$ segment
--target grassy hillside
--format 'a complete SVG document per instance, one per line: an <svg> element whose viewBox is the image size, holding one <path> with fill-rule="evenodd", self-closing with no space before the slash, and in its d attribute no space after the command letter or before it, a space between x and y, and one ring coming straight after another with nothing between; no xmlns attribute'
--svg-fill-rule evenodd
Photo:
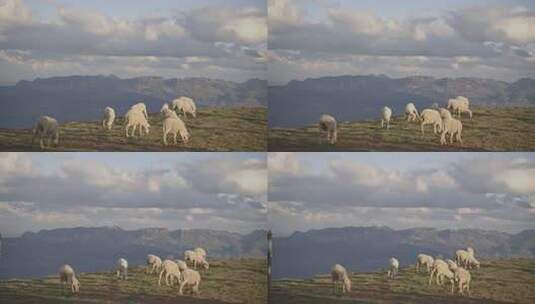
<svg viewBox="0 0 535 304"><path fill-rule="evenodd" d="M69 291L62 291L57 276L53 276L40 279L0 281L0 302L5 303L126 303L197 303L202 304L237 303L265 303L267 290L266 284L266 265L264 259L237 259L235 260L218 260L211 262L209 272L201 272L200 296L196 297L189 294L189 290L182 296L178 296L178 286L170 287L163 285L158 288L157 283L158 279L156 275L146 275L142 267L130 268L128 281L119 281L112 272L88 273L82 273L77 276L81 283L80 294L72 295Z"/></svg>
<svg viewBox="0 0 535 304"><path fill-rule="evenodd" d="M425 134L422 138L419 123L409 123L401 117L395 117L389 130L380 128L380 119L354 122L339 122L338 143L333 146L324 141L319 143L319 131L317 125L298 129L288 129L274 128L269 130L268 151L530 151L535 150L535 107L473 107L474 117L470 121L466 115L462 117L463 129L463 146L457 144L444 146L440 146L440 136L433 134L432 125L426 125Z"/></svg>
<svg viewBox="0 0 535 304"><path fill-rule="evenodd" d="M71 122L61 125L60 142L59 146L46 150L55 151L266 151L266 123L267 108L244 108L200 108L197 113L197 118L188 118L185 122L191 134L190 142L185 146L178 135L179 145L173 145L171 135L168 136L169 146L165 147L162 140L162 127L161 116L155 114L150 116L149 121L151 128L149 136L130 138L125 137L122 117L117 119L111 131L103 131L100 122L95 121L89 122ZM32 135L30 129L0 129L0 150L7 151L40 151L38 141L31 147L31 139Z"/></svg>
<svg viewBox="0 0 535 304"><path fill-rule="evenodd" d="M441 286L434 285L428 286L428 275L423 273L416 273L413 266L400 269L400 275L394 280L387 280L385 272L363 273L352 273L351 278L353 287L351 292L343 296L333 296L332 285L329 275L319 275L311 279L303 280L278 280L273 283L270 302L279 304L300 303L312 304L333 303L432 303L436 304L447 303L535 303L535 259L509 259L503 260L482 261L480 270L472 270L471 295L467 296L451 295L449 285Z"/></svg>

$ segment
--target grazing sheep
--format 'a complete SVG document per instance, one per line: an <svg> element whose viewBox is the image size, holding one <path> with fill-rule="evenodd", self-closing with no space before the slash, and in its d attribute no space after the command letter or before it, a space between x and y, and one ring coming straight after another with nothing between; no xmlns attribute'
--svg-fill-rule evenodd
<svg viewBox="0 0 535 304"><path fill-rule="evenodd" d="M179 295L183 295L183 288L186 286L191 286L192 290L192 291L195 295L199 295L200 294L199 290L199 286L201 281L201 277L199 273L199 272L196 271L191 269L186 269L186 270L182 272L180 285L179 286Z"/></svg>
<svg viewBox="0 0 535 304"><path fill-rule="evenodd" d="M438 286L442 285L442 281L445 277L450 282L451 286L451 293L455 292L454 291L454 287L455 279L454 273L449 269L447 263L442 263L444 264L439 264L435 267L434 267L432 272L431 273L429 281L429 285L431 285L433 275L436 276L436 282Z"/></svg>
<svg viewBox="0 0 535 304"><path fill-rule="evenodd" d="M122 278L123 280L127 280L128 264L127 260L123 258L119 258L117 262L117 266L116 275L118 278Z"/></svg>
<svg viewBox="0 0 535 304"><path fill-rule="evenodd" d="M392 279L395 279L396 274L397 275L399 268L399 261L395 258L393 257L389 259L390 270L389 268L387 276Z"/></svg>
<svg viewBox="0 0 535 304"><path fill-rule="evenodd" d="M458 265L464 267L466 267L466 262L471 255L472 257L472 253L466 250L462 250L462 249L456 251L456 255L455 260Z"/></svg>
<svg viewBox="0 0 535 304"><path fill-rule="evenodd" d="M412 103L408 103L405 108L405 112L407 119L407 121L411 122L412 121L416 121L418 117L419 119L419 114L414 104Z"/></svg>
<svg viewBox="0 0 535 304"><path fill-rule="evenodd" d="M182 272L187 269L188 269L187 263L181 260L175 260L175 262L176 262L178 266L180 271Z"/></svg>
<svg viewBox="0 0 535 304"><path fill-rule="evenodd" d="M382 111L381 128L385 128L384 127L385 122L388 130L390 127L390 122L392 114L392 110L389 107L385 106Z"/></svg>
<svg viewBox="0 0 535 304"><path fill-rule="evenodd" d="M420 254L417 256L416 267L416 272L419 272L419 268L422 266L425 266L427 270L427 272L430 272L431 268L433 265L434 261L433 257L430 256L425 254Z"/></svg>
<svg viewBox="0 0 535 304"><path fill-rule="evenodd" d="M162 127L163 131L163 141L164 145L168 146L167 137L170 132L173 136L173 141L176 146L177 142L177 134L179 134L184 144L188 143L190 136L185 124L180 118L176 117L169 116L164 119ZM172 115L177 115L171 111Z"/></svg>
<svg viewBox="0 0 535 304"><path fill-rule="evenodd" d="M148 121L148 117L146 105L142 102L140 102L136 104L130 107L132 108L129 109L133 110L137 110L141 112Z"/></svg>
<svg viewBox="0 0 535 304"><path fill-rule="evenodd" d="M469 255L464 262L466 268L469 269L475 268L479 269L480 267L480 263L473 255Z"/></svg>
<svg viewBox="0 0 535 304"><path fill-rule="evenodd" d="M193 251L193 254L190 254L189 260L193 263L193 268L196 269L199 264L201 266L206 270L210 269L209 268L209 264L202 255L198 252Z"/></svg>
<svg viewBox="0 0 535 304"><path fill-rule="evenodd" d="M323 114L320 118L319 122L320 138L320 144L321 142L321 134L322 132L326 132L327 137L327 141L332 144L335 144L337 141L337 123L336 119L332 116L331 115Z"/></svg>
<svg viewBox="0 0 535 304"><path fill-rule="evenodd" d="M450 270L453 271L458 268L458 266L456 262L450 259L447 259L446 261Z"/></svg>
<svg viewBox="0 0 535 304"><path fill-rule="evenodd" d="M461 113L469 113L469 116L471 120L472 118L473 114L471 110L469 108L469 100L465 97L461 96L459 96L453 99L449 99L447 105L447 109L451 109L454 113L456 112L458 117L460 118L461 117Z"/></svg>
<svg viewBox="0 0 535 304"><path fill-rule="evenodd" d="M193 263L193 261L195 257L196 253L192 250L186 250L184 253L184 260L185 262L189 262Z"/></svg>
<svg viewBox="0 0 535 304"><path fill-rule="evenodd" d="M106 107L104 110L104 117L102 121L102 127L107 130L111 130L116 116L115 113L114 109L110 107Z"/></svg>
<svg viewBox="0 0 535 304"><path fill-rule="evenodd" d="M442 131L443 123L440 113L436 110L429 109L425 109L420 113L421 129L422 135L424 135L424 126L428 124L432 124L433 126L434 132L436 135L437 131L437 127L439 132L441 132Z"/></svg>
<svg viewBox="0 0 535 304"><path fill-rule="evenodd" d="M337 294L337 289L338 291L340 284L342 288L342 294L351 291L351 281L346 270L343 266L339 264L335 264L332 268L331 273L331 277L333 284L333 288L334 294Z"/></svg>
<svg viewBox="0 0 535 304"><path fill-rule="evenodd" d="M442 259L436 258L438 259L435 259L431 268L430 279L429 277L430 284L433 277L436 276L437 282L437 284L441 285L441 277L438 276L438 267L448 267L448 264L444 261Z"/></svg>
<svg viewBox="0 0 535 304"><path fill-rule="evenodd" d="M161 260L158 256L150 254L147 257L147 266L146 273L151 274L154 272L156 272L157 273L160 269L162 265L162 261Z"/></svg>
<svg viewBox="0 0 535 304"><path fill-rule="evenodd" d="M179 98L172 101L171 108L173 110L178 110L178 111L183 113L184 118L188 119L187 118L187 114L191 114L195 119L196 115L196 107L195 103L192 98L187 97L183 96Z"/></svg>
<svg viewBox="0 0 535 304"><path fill-rule="evenodd" d="M181 282L180 271L178 265L174 261L165 259L167 260L163 261L159 276L158 286L161 286L161 283L162 275L165 274L165 281L167 286L171 285L172 286L173 286L173 282L175 277L179 283ZM171 278L171 282L169 284L169 278Z"/></svg>
<svg viewBox="0 0 535 304"><path fill-rule="evenodd" d="M165 103L160 112L161 112L164 118L174 118L179 119L179 118L175 111L172 110L167 107L166 108L167 104L166 105Z"/></svg>
<svg viewBox="0 0 535 304"><path fill-rule="evenodd" d="M47 146L51 147L51 143L52 137L54 140L54 144L57 145L59 144L59 125L56 119L48 116L41 116L38 120L33 129L32 146L33 146L35 138L39 135L40 146L41 150L45 148L44 141L45 138L47 141Z"/></svg>
<svg viewBox="0 0 535 304"><path fill-rule="evenodd" d="M199 247L195 248L194 251L204 259L206 259L207 254L205 250L203 248Z"/></svg>
<svg viewBox="0 0 535 304"><path fill-rule="evenodd" d="M468 295L470 295L470 286L471 276L469 271L463 268L460 267L456 269L454 274L454 278L458 285L459 293L460 295L464 294L465 289Z"/></svg>
<svg viewBox="0 0 535 304"><path fill-rule="evenodd" d="M453 144L453 137L455 136L456 140L462 145L462 137L461 139L462 131L462 125L461 121L451 117L443 120L443 128L440 141L441 145L445 145L447 144L446 137L447 134L450 134L450 144Z"/></svg>
<svg viewBox="0 0 535 304"><path fill-rule="evenodd" d="M60 284L61 282L63 288L68 284L70 285L72 294L73 293L78 293L81 285L76 277L75 273L73 269L70 265L66 264L62 266L61 266L58 273L59 274Z"/></svg>
<svg viewBox="0 0 535 304"><path fill-rule="evenodd" d="M140 110L136 109L130 109L125 115L125 125L126 137L134 136L136 128L139 126L139 136L143 136L143 130L145 130L146 134L149 134L150 126L146 118L142 112ZM130 127L134 127L131 135L130 136L128 130L129 132Z"/></svg>

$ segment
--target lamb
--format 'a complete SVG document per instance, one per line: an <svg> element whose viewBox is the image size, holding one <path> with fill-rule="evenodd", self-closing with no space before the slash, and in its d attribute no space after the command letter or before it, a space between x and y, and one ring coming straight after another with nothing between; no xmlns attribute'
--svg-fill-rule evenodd
<svg viewBox="0 0 535 304"><path fill-rule="evenodd" d="M148 121L148 117L146 105L142 102L140 102L136 104L130 107L132 108L129 109L133 110L137 110L141 112Z"/></svg>
<svg viewBox="0 0 535 304"><path fill-rule="evenodd" d="M60 284L61 282L63 288L67 285L65 284L70 284L72 293L78 293L81 285L76 277L75 273L73 269L70 265L66 264L62 266L61 266L58 273L59 274Z"/></svg>
<svg viewBox="0 0 535 304"><path fill-rule="evenodd" d="M446 262L447 263L450 270L453 271L458 268L458 266L456 262L450 259L447 259Z"/></svg>
<svg viewBox="0 0 535 304"><path fill-rule="evenodd" d="M128 264L127 260L123 258L119 258L117 262L117 267L116 276L120 278L122 277L123 280L127 280Z"/></svg>
<svg viewBox="0 0 535 304"><path fill-rule="evenodd" d="M399 261L395 258L393 257L389 259L389 262L390 268L387 275L390 278L395 279L396 274L397 275L399 268Z"/></svg>
<svg viewBox="0 0 535 304"><path fill-rule="evenodd" d="M183 295L183 288L186 286L191 286L192 290L192 291L195 295L199 295L200 294L199 290L199 286L201 281L201 277L199 273L199 272L196 271L191 269L186 269L186 270L182 272L180 285L179 286L179 295Z"/></svg>
<svg viewBox="0 0 535 304"><path fill-rule="evenodd" d="M407 117L407 121L416 121L418 117L419 119L419 114L414 104L412 103L408 103L405 108L405 113Z"/></svg>
<svg viewBox="0 0 535 304"><path fill-rule="evenodd" d="M385 128L384 127L385 122L388 130L390 127L390 122L392 114L392 110L389 107L385 106L382 111L381 128Z"/></svg>
<svg viewBox="0 0 535 304"><path fill-rule="evenodd" d="M135 135L135 131L138 126L140 127L139 131L139 135L142 136L143 134L142 130L145 130L146 134L149 134L150 126L147 120L147 119L142 112L138 109L130 109L125 115L125 125L126 137L134 136ZM134 127L131 135L129 136L129 132L130 127Z"/></svg>
<svg viewBox="0 0 535 304"><path fill-rule="evenodd" d="M205 250L203 248L199 247L195 248L194 250L198 255L202 256L203 259L206 259L207 254Z"/></svg>
<svg viewBox="0 0 535 304"><path fill-rule="evenodd" d="M44 139L48 140L47 141L47 146L51 147L51 142L52 138L55 145L59 145L59 125L56 119L48 116L41 116L38 120L33 129L32 146L33 146L36 136L40 135L39 136L40 148L43 149L45 148Z"/></svg>
<svg viewBox="0 0 535 304"><path fill-rule="evenodd" d="M147 266L146 273L151 274L154 272L158 272L160 269L162 265L162 261L161 260L158 256L150 254L147 257Z"/></svg>
<svg viewBox="0 0 535 304"><path fill-rule="evenodd" d="M454 278L458 285L459 293L459 294L463 294L466 289L467 294L470 295L470 286L471 276L469 271L463 268L459 267L460 268L457 268L454 274Z"/></svg>
<svg viewBox="0 0 535 304"><path fill-rule="evenodd" d="M337 289L338 291L340 284L342 288L342 293L350 292L351 290L351 281L346 270L343 266L339 264L335 264L332 268L331 273L331 280L332 278L334 294L337 294Z"/></svg>
<svg viewBox="0 0 535 304"><path fill-rule="evenodd" d="M327 135L327 141L331 144L335 144L337 141L337 123L336 119L332 116L327 114L323 114L320 118L319 122L319 126L320 134L325 131ZM320 143L321 141L321 136L320 138Z"/></svg>
<svg viewBox="0 0 535 304"><path fill-rule="evenodd" d="M164 145L168 146L167 137L170 132L173 136L173 140L174 144L177 144L177 134L180 134L182 141L186 144L189 142L190 134L187 129L183 121L178 117L177 117L175 113L171 111L173 114L172 114L164 119L162 127L163 131L163 141ZM171 116L174 114L176 117Z"/></svg>
<svg viewBox="0 0 535 304"><path fill-rule="evenodd" d="M416 268L416 272L419 272L419 268L422 266L425 266L427 270L427 272L430 272L432 265L433 267L434 261L433 257L430 256L425 254L419 254L417 257Z"/></svg>
<svg viewBox="0 0 535 304"><path fill-rule="evenodd" d="M107 130L111 130L116 116L115 113L114 109L110 107L106 107L104 110L104 117L102 121L102 127Z"/></svg>
<svg viewBox="0 0 535 304"><path fill-rule="evenodd" d="M462 137L461 139L462 131L462 125L461 121L451 117L450 117L443 120L443 128L440 141L441 145L443 145L447 144L446 137L447 134L450 134L450 144L453 144L453 137L455 136L456 140L462 145Z"/></svg>
<svg viewBox="0 0 535 304"><path fill-rule="evenodd" d="M191 114L195 119L196 115L196 107L195 103L192 98L191 98L183 96L179 98L172 101L171 108L173 110L177 110L178 108L178 111L183 113L185 119L186 118L187 120L187 114Z"/></svg>
<svg viewBox="0 0 535 304"><path fill-rule="evenodd" d="M182 260L175 260L175 264L176 262L178 266L180 271L182 272L187 269L188 269L187 263Z"/></svg>
<svg viewBox="0 0 535 304"><path fill-rule="evenodd" d="M180 271L178 265L174 261L165 259L167 260L163 261L159 276L158 286L161 286L161 283L162 275L165 274L165 279L166 285L170 286L169 285L173 286L173 282L175 277L179 283L181 282ZM169 283L169 279L171 276L171 283Z"/></svg>
<svg viewBox="0 0 535 304"><path fill-rule="evenodd" d="M457 116L460 118L461 117L461 113L469 113L469 116L471 120L472 118L473 114L471 110L469 108L469 101L466 97L462 96L459 96L453 99L449 99L447 105L447 109L451 109L454 113L457 112Z"/></svg>
<svg viewBox="0 0 535 304"><path fill-rule="evenodd" d="M436 135L437 131L437 127L439 132L442 132L443 122L440 114L438 111L430 109L426 109L421 112L420 118L421 124L421 131L423 136L424 134L424 126L428 124L432 124L433 126L434 132Z"/></svg>

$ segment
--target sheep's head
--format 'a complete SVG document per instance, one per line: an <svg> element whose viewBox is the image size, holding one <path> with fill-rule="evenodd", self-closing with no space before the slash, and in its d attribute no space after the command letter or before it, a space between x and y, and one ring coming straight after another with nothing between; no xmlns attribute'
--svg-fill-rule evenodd
<svg viewBox="0 0 535 304"><path fill-rule="evenodd" d="M78 280L77 278L73 277L72 280L72 288L74 293L78 293L81 285Z"/></svg>
<svg viewBox="0 0 535 304"><path fill-rule="evenodd" d="M180 135L184 143L188 143L190 138L190 135L188 131L186 130L181 130L180 133Z"/></svg>
<svg viewBox="0 0 535 304"><path fill-rule="evenodd" d="M202 263L202 267L206 270L209 270L209 263L207 261L203 261Z"/></svg>
<svg viewBox="0 0 535 304"><path fill-rule="evenodd" d="M352 285L351 281L348 276L344 276L343 282L344 280L344 286L346 291L349 292L351 291L351 285Z"/></svg>

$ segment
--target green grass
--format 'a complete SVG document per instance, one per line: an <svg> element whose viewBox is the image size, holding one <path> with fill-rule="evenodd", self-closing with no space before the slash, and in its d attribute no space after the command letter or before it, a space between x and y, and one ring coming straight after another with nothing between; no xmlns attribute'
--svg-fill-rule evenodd
<svg viewBox="0 0 535 304"><path fill-rule="evenodd" d="M470 121L466 115L462 117L463 129L462 135L463 145L457 144L444 146L440 146L440 135L434 133L431 125L426 125L425 136L421 135L419 123L409 123L402 117L395 117L389 130L381 129L379 120L370 120L339 123L338 142L334 145L328 144L324 139L321 144L319 131L317 125L296 129L290 129L274 128L269 130L268 141L268 151L275 151L530 151L535 150L535 107L501 107L497 108L485 107L473 107L474 117Z"/></svg>
<svg viewBox="0 0 535 304"><path fill-rule="evenodd" d="M450 285L440 286L435 285L428 286L428 275L423 273L416 273L414 267L400 268L400 275L394 280L387 280L385 272L361 273L352 273L351 278L353 287L351 292L342 296L333 295L332 284L328 275L318 275L311 279L299 280L277 280L273 282L270 302L279 304L300 303L312 304L329 303L431 303L435 304L448 303L535 303L535 259L501 259L499 260L482 260L481 269L471 271L472 280L470 286L471 296L461 296L456 293L452 296Z"/></svg>
<svg viewBox="0 0 535 304"><path fill-rule="evenodd" d="M174 146L170 134L168 138L169 146L163 146L163 138L161 116L155 114L148 118L151 125L150 135L138 138L136 133L136 138L126 138L122 118L117 118L111 131L103 130L99 121L87 122L70 122L62 125L60 129L60 144L56 147L46 148L47 151L262 151L266 151L267 121L267 108L248 108L202 108L197 111L197 118L189 118L184 120L191 134L190 140L187 145L183 144L178 136L179 144ZM31 139L32 135L30 129L0 129L0 150L7 151L41 151L38 142L31 146Z"/></svg>
<svg viewBox="0 0 535 304"><path fill-rule="evenodd" d="M145 275L143 267L136 267L129 269L129 277L127 281L122 281L116 278L114 273L110 272L90 273L82 273L77 275L81 285L79 294L72 295L69 290L62 290L57 275L41 279L0 281L0 303L7 303L117 303L198 303L214 304L225 303L266 303L267 290L266 271L266 261L262 259L226 259L210 261L210 270L201 272L200 296L194 296L189 293L190 289L186 289L183 296L178 296L178 286L170 287L163 285L159 288L157 284L158 279L156 275Z"/></svg>

